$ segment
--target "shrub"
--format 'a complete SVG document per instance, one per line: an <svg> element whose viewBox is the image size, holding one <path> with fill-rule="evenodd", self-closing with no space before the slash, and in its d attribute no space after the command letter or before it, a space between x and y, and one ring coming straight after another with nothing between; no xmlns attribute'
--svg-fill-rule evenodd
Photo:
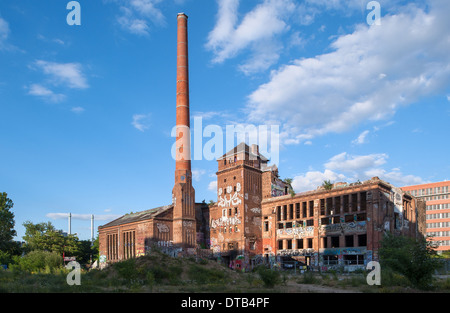
<svg viewBox="0 0 450 313"><path fill-rule="evenodd" d="M225 274L221 271L216 269L210 269L193 264L189 268L187 273L189 278L190 279L200 284L212 283L216 283L222 281L226 278Z"/></svg>
<svg viewBox="0 0 450 313"><path fill-rule="evenodd" d="M259 276L263 282L265 287L269 288L273 288L273 287L281 282L280 276L280 272L279 272L275 270L268 269L263 266L259 267L258 266L257 272Z"/></svg>
<svg viewBox="0 0 450 313"><path fill-rule="evenodd" d="M43 271L50 272L62 266L62 257L58 253L54 252L43 251L37 250L33 250L23 257L14 257L15 264L10 267L14 270L19 270L29 272L36 272Z"/></svg>
<svg viewBox="0 0 450 313"><path fill-rule="evenodd" d="M316 284L318 280L314 274L315 273L309 272L305 272L299 282L305 284Z"/></svg>
<svg viewBox="0 0 450 313"><path fill-rule="evenodd" d="M403 236L394 236L389 234L382 240L379 252L382 267L382 271L389 267L394 271L403 275L410 281L413 286L423 289L426 289L430 287L433 280L433 273L439 266L438 260L432 257L436 253L432 249L429 242L423 237L416 240Z"/></svg>

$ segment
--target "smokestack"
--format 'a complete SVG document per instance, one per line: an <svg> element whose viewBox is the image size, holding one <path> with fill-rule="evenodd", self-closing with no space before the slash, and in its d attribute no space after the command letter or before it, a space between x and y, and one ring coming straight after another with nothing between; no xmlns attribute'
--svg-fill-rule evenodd
<svg viewBox="0 0 450 313"><path fill-rule="evenodd" d="M189 80L188 57L188 42L187 21L188 17L183 13L179 13L177 16L177 70L176 105L176 171L177 173L175 179L177 183L180 175L183 176L188 171L190 175L191 168L190 137L190 128L189 95Z"/></svg>
<svg viewBox="0 0 450 313"><path fill-rule="evenodd" d="M173 245L185 248L191 248L196 246L195 194L192 184L190 140L189 85L188 54L188 40L187 21L188 17L183 13L177 14L177 73L176 96L176 149L175 156L176 160L175 177L175 184L172 191L173 207Z"/></svg>
<svg viewBox="0 0 450 313"><path fill-rule="evenodd" d="M69 213L68 220L68 233L70 236L71 232L71 213Z"/></svg>

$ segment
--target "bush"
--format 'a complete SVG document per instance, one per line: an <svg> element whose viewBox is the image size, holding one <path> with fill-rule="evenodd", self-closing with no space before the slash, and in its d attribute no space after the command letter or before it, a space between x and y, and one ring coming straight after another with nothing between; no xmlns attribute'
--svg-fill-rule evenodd
<svg viewBox="0 0 450 313"><path fill-rule="evenodd" d="M273 288L273 287L281 282L280 275L278 271L265 268L266 267L262 266L257 268L257 272L259 276L263 282L265 287L269 288Z"/></svg>
<svg viewBox="0 0 450 313"><path fill-rule="evenodd" d="M216 269L210 269L193 264L189 268L187 275L188 274L189 279L195 281L200 284L213 283L221 282L222 281L226 278L225 273L221 271Z"/></svg>
<svg viewBox="0 0 450 313"><path fill-rule="evenodd" d="M19 270L29 272L38 272L43 271L50 272L62 266L62 257L58 253L54 252L43 251L37 250L33 250L23 257L14 256L14 264L10 267L14 270Z"/></svg>
<svg viewBox="0 0 450 313"><path fill-rule="evenodd" d="M393 269L392 270L405 276L411 283L415 287L426 289L430 287L433 281L433 273L439 266L438 260L432 257L436 254L435 253L430 246L430 243L423 237L416 240L403 236L394 236L389 234L382 240L379 252L382 267L382 271L386 269L386 267Z"/></svg>
<svg viewBox="0 0 450 313"><path fill-rule="evenodd" d="M114 263L113 267L116 271L119 276L120 277L128 281L130 281L138 278L138 272L136 268L136 264L135 259L130 259L123 261L115 263Z"/></svg>
<svg viewBox="0 0 450 313"><path fill-rule="evenodd" d="M318 281L314 273L310 272L305 272L299 282L299 283L306 284L316 284Z"/></svg>

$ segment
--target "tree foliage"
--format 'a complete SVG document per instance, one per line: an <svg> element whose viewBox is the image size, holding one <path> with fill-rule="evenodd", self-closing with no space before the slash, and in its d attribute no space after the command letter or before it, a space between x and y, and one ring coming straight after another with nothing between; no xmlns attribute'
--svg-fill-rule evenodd
<svg viewBox="0 0 450 313"><path fill-rule="evenodd" d="M433 257L436 253L431 247L431 243L424 236L416 239L404 236L395 236L392 234L386 234L381 243L381 247L379 250L379 254L382 268L386 266L403 275L416 287L425 289L431 286L434 271L439 267L439 261Z"/></svg>
<svg viewBox="0 0 450 313"><path fill-rule="evenodd" d="M80 251L80 243L77 236L72 234L65 236L52 225L51 222L34 224L28 221L23 224L26 230L23 238L26 242L26 247L28 251L36 250L40 250L52 252L55 252L61 255L63 254L67 256L76 256Z"/></svg>
<svg viewBox="0 0 450 313"><path fill-rule="evenodd" d="M333 184L330 180L326 180L322 183L322 187L326 190L331 190L333 188Z"/></svg>
<svg viewBox="0 0 450 313"><path fill-rule="evenodd" d="M14 219L14 215L11 210L13 207L13 201L7 197L7 193L3 192L0 195L0 249L5 244L11 241L16 234L16 232L14 229L15 222Z"/></svg>

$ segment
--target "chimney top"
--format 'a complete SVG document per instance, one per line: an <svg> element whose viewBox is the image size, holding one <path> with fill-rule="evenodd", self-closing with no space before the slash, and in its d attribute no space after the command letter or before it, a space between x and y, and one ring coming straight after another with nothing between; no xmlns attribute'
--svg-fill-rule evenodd
<svg viewBox="0 0 450 313"><path fill-rule="evenodd" d="M185 17L187 20L188 16L183 12L182 13L178 13L177 15L177 19L179 17Z"/></svg>

